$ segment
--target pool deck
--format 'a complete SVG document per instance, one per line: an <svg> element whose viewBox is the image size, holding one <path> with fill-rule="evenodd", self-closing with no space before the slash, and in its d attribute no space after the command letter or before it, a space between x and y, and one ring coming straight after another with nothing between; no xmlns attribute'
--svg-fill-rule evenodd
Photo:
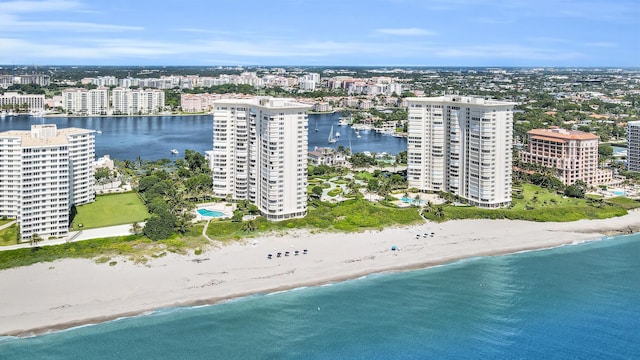
<svg viewBox="0 0 640 360"><path fill-rule="evenodd" d="M233 214L234 209L235 211L236 205L232 203L222 202L214 202L210 203L198 204L194 212L196 216L195 221L209 220L215 218L230 218ZM198 213L198 209L204 209L221 212L223 215L219 217L204 216ZM228 206L229 203L232 206Z"/></svg>

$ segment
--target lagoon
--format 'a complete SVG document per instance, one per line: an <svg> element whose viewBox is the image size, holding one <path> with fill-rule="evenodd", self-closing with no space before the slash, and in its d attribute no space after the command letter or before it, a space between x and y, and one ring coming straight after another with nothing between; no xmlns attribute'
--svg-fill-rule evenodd
<svg viewBox="0 0 640 360"><path fill-rule="evenodd" d="M213 149L213 115L185 115L183 116L141 116L119 117L54 117L38 118L26 116L8 116L0 122L0 132L11 130L29 130L31 125L44 123L55 124L60 128L75 127L99 130L95 137L95 146L96 158L107 154L118 160L135 160L139 157L144 160L156 160L165 158L174 159L181 157L187 148L201 153ZM406 139L376 133L372 131L360 131L361 138L357 138L354 130L347 126L337 126L341 113L331 113L327 114L309 114L309 137L308 146L310 151L317 147L350 148L355 152L367 151L380 153L384 152L395 154L406 150ZM334 145L327 142L332 125L334 130L341 132L341 137ZM170 149L177 149L180 154L172 154Z"/></svg>

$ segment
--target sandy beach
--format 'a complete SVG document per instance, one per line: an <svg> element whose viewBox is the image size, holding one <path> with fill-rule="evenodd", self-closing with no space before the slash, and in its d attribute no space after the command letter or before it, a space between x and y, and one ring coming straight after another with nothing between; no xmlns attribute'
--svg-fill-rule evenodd
<svg viewBox="0 0 640 360"><path fill-rule="evenodd" d="M293 232L288 234L258 238L222 247L211 247L199 256L170 254L141 265L120 258L115 266L82 259L69 259L0 271L0 335L27 336L89 323L96 323L120 317L134 315L161 308L215 303L227 299L258 293L264 293L355 278L372 273L423 268L464 258L511 253L552 247L601 238L606 235L640 230L640 211L633 211L624 217L602 220L584 220L567 223L541 223L505 220L475 220L451 221L440 224L428 223L417 226L393 228L352 234Z"/></svg>

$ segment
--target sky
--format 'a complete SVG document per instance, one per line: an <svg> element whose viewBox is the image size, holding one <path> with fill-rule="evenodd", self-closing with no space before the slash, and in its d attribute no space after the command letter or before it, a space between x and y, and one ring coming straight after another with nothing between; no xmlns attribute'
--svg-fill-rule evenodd
<svg viewBox="0 0 640 360"><path fill-rule="evenodd" d="M556 66L581 67L640 67L640 0L225 0L38 0L34 1L0 0L0 65L182 65L205 66L228 65L383 66Z"/></svg>

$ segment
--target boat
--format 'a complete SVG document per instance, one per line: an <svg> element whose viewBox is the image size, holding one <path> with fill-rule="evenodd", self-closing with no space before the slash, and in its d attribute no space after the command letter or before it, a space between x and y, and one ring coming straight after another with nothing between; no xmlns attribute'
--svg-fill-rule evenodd
<svg viewBox="0 0 640 360"><path fill-rule="evenodd" d="M180 152L178 150L174 148L175 149L171 149L171 153L173 154L177 154Z"/></svg>
<svg viewBox="0 0 640 360"><path fill-rule="evenodd" d="M333 132L333 127L332 125L328 139L328 141L331 145L332 144L337 142L337 139L334 137Z"/></svg>
<svg viewBox="0 0 640 360"><path fill-rule="evenodd" d="M318 132L319 131L318 126L318 122L316 118L315 125L315 132Z"/></svg>
<svg viewBox="0 0 640 360"><path fill-rule="evenodd" d="M100 130L96 130L97 135L98 134L102 134L102 131Z"/></svg>
<svg viewBox="0 0 640 360"><path fill-rule="evenodd" d="M356 136L357 138L361 138L361 136L358 130L356 130Z"/></svg>
<svg viewBox="0 0 640 360"><path fill-rule="evenodd" d="M340 134L337 130L335 136L337 138L341 137L340 136Z"/></svg>

